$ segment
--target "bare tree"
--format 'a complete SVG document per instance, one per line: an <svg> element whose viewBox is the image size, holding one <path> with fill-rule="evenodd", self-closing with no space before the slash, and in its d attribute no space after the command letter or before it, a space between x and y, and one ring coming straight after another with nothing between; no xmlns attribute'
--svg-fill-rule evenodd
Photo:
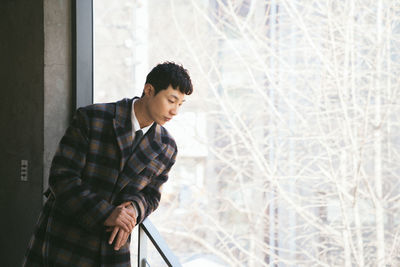
<svg viewBox="0 0 400 267"><path fill-rule="evenodd" d="M148 52L149 66L164 60L176 60L190 70L195 87L195 94L189 98L178 123L185 134L177 134L177 143L181 144L179 157L166 186L160 208L152 218L183 263L198 256L229 266L395 266L400 264L398 253L400 238L399 215L400 147L399 92L400 78L400 3L395 0L290 1L286 0L233 0L187 1L169 0L165 1L148 1ZM189 149L194 147L207 152L195 153Z"/></svg>

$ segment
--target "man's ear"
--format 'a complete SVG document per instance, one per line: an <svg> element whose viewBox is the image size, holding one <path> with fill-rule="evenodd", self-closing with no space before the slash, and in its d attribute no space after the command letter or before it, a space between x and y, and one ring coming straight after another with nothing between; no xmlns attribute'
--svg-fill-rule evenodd
<svg viewBox="0 0 400 267"><path fill-rule="evenodd" d="M144 94L147 96L153 96L155 91L154 87L151 84L147 83L146 83L144 87Z"/></svg>

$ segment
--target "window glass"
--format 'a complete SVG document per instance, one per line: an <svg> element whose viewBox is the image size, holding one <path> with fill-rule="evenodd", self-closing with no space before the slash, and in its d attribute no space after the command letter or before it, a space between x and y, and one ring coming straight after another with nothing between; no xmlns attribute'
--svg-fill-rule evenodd
<svg viewBox="0 0 400 267"><path fill-rule="evenodd" d="M95 0L95 102L109 102L125 97L140 96L147 73L158 63L172 60L190 70L195 92L188 97L179 115L165 126L175 138L179 150L177 160L164 187L160 207L150 216L153 222L184 266L361 266L365 265L394 266L400 265L398 256L400 211L399 192L400 160L399 79L400 13L397 1L312 1L208 0L194 1L172 0L167 1L145 0L115 1Z"/></svg>

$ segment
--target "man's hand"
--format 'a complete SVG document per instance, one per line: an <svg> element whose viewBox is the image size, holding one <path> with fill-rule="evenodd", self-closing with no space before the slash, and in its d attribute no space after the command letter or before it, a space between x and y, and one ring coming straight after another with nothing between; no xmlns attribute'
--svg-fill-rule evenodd
<svg viewBox="0 0 400 267"><path fill-rule="evenodd" d="M112 232L108 241L111 246L116 236L117 238L114 244L114 250L118 250L123 246L125 245L130 234L132 230L136 223L136 217L135 210L132 205L131 202L125 202L120 205L117 207L122 207L132 212L134 216L134 220L132 229L129 231L127 231L122 228L118 226L111 227L106 230L108 231L112 231Z"/></svg>
<svg viewBox="0 0 400 267"><path fill-rule="evenodd" d="M133 229L136 224L136 215L132 206L130 202L125 202L120 205L116 207L107 219L105 220L104 225L107 226L113 226L118 227L125 231L126 232L130 233Z"/></svg>
<svg viewBox="0 0 400 267"><path fill-rule="evenodd" d="M113 227L115 228L110 228L109 231L113 230L112 231L112 232L109 239L109 244L111 245L115 238L116 237L117 237L114 244L114 250L118 250L123 246L125 245L127 241L130 234L130 233L125 231L122 229L118 227Z"/></svg>

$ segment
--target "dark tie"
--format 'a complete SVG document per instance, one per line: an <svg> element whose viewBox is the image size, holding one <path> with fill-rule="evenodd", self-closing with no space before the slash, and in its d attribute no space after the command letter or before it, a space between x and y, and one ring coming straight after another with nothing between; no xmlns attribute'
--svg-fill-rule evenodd
<svg viewBox="0 0 400 267"><path fill-rule="evenodd" d="M135 136L132 144L132 151L134 151L136 147L140 142L140 141L143 136L143 134L142 130L139 130L135 132Z"/></svg>

